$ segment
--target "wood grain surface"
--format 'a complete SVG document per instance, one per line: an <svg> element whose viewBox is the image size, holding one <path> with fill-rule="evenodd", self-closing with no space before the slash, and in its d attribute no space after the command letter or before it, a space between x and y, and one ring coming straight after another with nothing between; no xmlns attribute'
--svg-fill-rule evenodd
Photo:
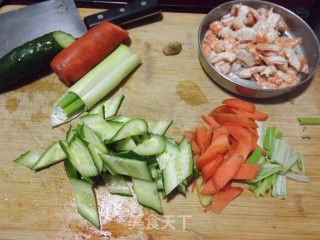
<svg viewBox="0 0 320 240"><path fill-rule="evenodd" d="M102 227L99 231L92 226L77 213L71 186L61 163L36 173L12 161L27 150L42 152L53 142L64 138L69 124L64 125L53 129L49 126L49 113L54 102L65 92L66 88L53 73L39 75L39 79L19 88L0 94L0 239L166 239L320 239L320 126L300 126L297 120L299 116L320 117L320 69L309 86L277 99L253 101L259 109L268 113L270 117L264 125L265 127L275 125L284 132L284 136L293 147L304 155L306 163L306 173L310 178L310 183L302 183L288 182L288 197L284 200L275 199L269 195L258 199L247 189L220 214L204 213L195 193L189 190L186 196L178 195L168 201L163 199L164 215L160 216L139 206L133 198L113 196L107 193L103 187L96 189ZM197 30L203 15L199 14L173 13L164 12L160 19L129 27L131 50L141 55L143 64L111 94L125 94L125 99L119 113L133 117L141 117L152 120L172 119L173 123L167 135L179 141L184 131L193 129L202 122L200 115L208 112L226 98L237 97L218 87L203 71L198 59ZM183 45L182 53L175 56L165 56L162 52L162 47L172 40L180 41ZM82 17L95 12L95 9L78 9ZM18 6L8 6L0 9L0 13L16 8ZM77 119L69 123L73 125L79 121Z"/></svg>

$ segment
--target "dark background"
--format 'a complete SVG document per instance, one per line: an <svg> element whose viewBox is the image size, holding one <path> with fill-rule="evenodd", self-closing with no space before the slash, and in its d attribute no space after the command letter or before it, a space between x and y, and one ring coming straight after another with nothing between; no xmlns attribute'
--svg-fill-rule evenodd
<svg viewBox="0 0 320 240"><path fill-rule="evenodd" d="M307 22L315 31L319 37L320 25L320 0L270 0L267 2L271 2L285 7L293 11ZM215 7L227 1L225 0L161 0L162 6L162 11L177 12L202 13L207 13ZM74 0L77 6L77 7L96 8L107 9L121 5L133 0ZM0 0L0 6L6 4L21 4L26 5L34 3L40 1L34 0Z"/></svg>

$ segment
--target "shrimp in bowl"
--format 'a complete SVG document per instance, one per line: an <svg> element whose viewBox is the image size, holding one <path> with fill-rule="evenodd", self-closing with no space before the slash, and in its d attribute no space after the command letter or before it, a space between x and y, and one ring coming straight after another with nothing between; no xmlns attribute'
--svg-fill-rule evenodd
<svg viewBox="0 0 320 240"><path fill-rule="evenodd" d="M319 63L319 44L315 35L306 23L300 23L311 33L300 35L292 33L297 29L292 27L292 18L296 18L299 20L298 16L286 9L274 4L261 1L248 1L235 1L223 4L214 11L215 15L209 13L202 23L199 30L199 43L200 53L204 56L205 60L210 66L204 66L206 71L211 68L223 75L225 78L234 79L238 79L239 84L265 90L280 90L274 95L281 94L280 89L288 89L301 84L304 78L308 78L313 75ZM306 49L306 44L309 48L310 35L314 49L312 57L312 50ZM228 87L231 83L222 83L223 87ZM204 59L199 59L203 66ZM292 13L291 20L287 15ZM309 65L309 54L311 58ZM215 74L214 78L217 78L217 74Z"/></svg>

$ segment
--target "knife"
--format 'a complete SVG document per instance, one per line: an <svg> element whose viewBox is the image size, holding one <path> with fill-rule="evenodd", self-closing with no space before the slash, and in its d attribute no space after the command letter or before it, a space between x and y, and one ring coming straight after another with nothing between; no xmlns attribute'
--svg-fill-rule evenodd
<svg viewBox="0 0 320 240"><path fill-rule="evenodd" d="M0 57L4 56L8 52L28 41L32 40L47 33L58 30L70 33L73 37L77 38L81 36L89 29L93 26L102 21L109 21L118 25L122 25L150 17L161 13L161 5L159 0L135 0L123 6L118 7L85 17L83 22L80 16L73 0L48 0L15 10L6 13L0 14Z"/></svg>

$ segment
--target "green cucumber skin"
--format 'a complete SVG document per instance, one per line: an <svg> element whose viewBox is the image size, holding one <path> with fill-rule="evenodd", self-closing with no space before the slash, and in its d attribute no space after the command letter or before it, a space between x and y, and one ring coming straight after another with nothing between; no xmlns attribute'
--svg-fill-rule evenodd
<svg viewBox="0 0 320 240"><path fill-rule="evenodd" d="M22 81L26 78L38 73L43 70L50 67L50 63L57 53L59 53L63 48L56 40L54 35L58 32L51 32L26 43L14 49L8 53L0 59L0 90L2 90L12 86Z"/></svg>

